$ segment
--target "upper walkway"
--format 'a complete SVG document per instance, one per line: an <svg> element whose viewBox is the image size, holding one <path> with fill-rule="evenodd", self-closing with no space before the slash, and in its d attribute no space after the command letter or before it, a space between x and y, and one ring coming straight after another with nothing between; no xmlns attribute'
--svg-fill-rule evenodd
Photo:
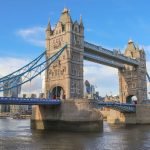
<svg viewBox="0 0 150 150"><path fill-rule="evenodd" d="M113 67L118 68L123 68L124 66L124 64L126 64L134 66L138 66L139 64L140 63L136 60L125 56L118 51L116 50L111 51L107 49L100 46L98 46L94 44L84 41L84 59L90 61L96 62L99 63Z"/></svg>

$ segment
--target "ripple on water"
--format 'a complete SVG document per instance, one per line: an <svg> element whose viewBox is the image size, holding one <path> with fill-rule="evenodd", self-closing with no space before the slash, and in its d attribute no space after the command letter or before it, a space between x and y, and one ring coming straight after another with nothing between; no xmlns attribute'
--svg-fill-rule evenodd
<svg viewBox="0 0 150 150"><path fill-rule="evenodd" d="M104 125L104 130L103 132L95 133L82 133L60 132L54 132L34 130L30 130L30 121L28 120L8 120L4 119L0 120L0 150L56 150L134 150L138 149L145 150L149 150L150 148L150 126L146 126L142 125L140 126L136 125L132 126L118 126L110 125L105 122Z"/></svg>

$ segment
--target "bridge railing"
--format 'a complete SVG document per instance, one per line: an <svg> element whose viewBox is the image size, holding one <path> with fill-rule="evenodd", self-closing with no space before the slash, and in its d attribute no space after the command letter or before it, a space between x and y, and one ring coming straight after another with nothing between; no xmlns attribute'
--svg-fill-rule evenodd
<svg viewBox="0 0 150 150"><path fill-rule="evenodd" d="M59 105L61 104L61 100L57 99L48 99L44 98L46 99L36 98L23 98L17 97L19 98L11 97L0 97L0 104L16 105Z"/></svg>
<svg viewBox="0 0 150 150"><path fill-rule="evenodd" d="M113 102L105 102L97 100L93 100L91 101L96 108L103 108L104 107L113 109L121 112L134 113L136 112L136 105L134 104L121 103Z"/></svg>

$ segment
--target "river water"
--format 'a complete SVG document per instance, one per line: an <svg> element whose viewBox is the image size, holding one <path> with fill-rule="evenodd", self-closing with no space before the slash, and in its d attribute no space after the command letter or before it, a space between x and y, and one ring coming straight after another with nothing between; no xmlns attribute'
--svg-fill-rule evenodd
<svg viewBox="0 0 150 150"><path fill-rule="evenodd" d="M150 125L138 125L126 126L110 125L105 122L104 123L104 128L103 132L95 133L86 133L64 132L53 132L45 131L31 130L30 127L30 120L25 120L5 119L0 119L0 150L150 150Z"/></svg>

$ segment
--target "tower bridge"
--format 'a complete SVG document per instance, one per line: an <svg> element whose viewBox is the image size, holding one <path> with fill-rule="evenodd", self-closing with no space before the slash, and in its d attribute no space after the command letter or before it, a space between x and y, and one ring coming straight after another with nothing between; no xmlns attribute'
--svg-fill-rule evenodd
<svg viewBox="0 0 150 150"><path fill-rule="evenodd" d="M84 38L84 27L82 19L81 17L79 21L73 21L67 9L64 9L61 14L60 19L53 30L49 21L46 31L46 51L34 60L20 69L0 79L0 91L10 90L31 81L44 71L45 71L45 91L46 99L36 99L14 98L0 97L0 104L17 104L15 105L27 104L34 105L31 123L32 128L41 129L56 129L61 130L62 128L76 130L76 125L81 125L77 130L94 131L98 130L102 124L101 112L97 108L107 107L110 108L109 118L110 122L115 122L115 120L120 120L120 122L129 123L150 123L149 109L150 105L143 105L143 101L147 100L147 85L146 76L149 77L146 67L146 59L144 50L138 48L130 39L124 54L122 54L116 50L112 51L102 47L85 41ZM85 60L113 67L118 69L119 81L119 91L120 103L109 103L83 99L83 61ZM137 105L131 104L131 96L137 96ZM43 56L46 56L46 60L42 61ZM141 114L146 111L146 116Z"/></svg>

